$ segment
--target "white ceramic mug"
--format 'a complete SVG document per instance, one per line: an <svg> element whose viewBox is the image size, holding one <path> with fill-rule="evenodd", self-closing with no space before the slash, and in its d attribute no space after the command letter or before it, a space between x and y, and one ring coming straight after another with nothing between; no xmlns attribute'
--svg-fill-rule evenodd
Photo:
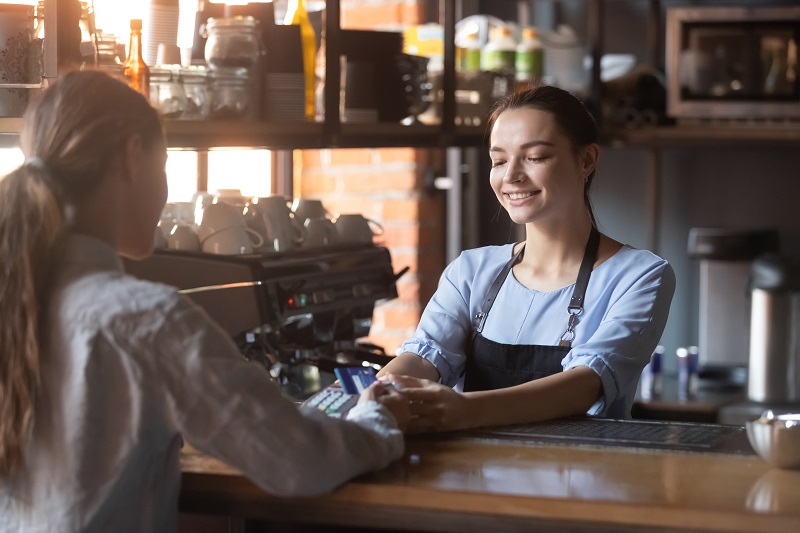
<svg viewBox="0 0 800 533"><path fill-rule="evenodd" d="M241 193L240 189L218 189L215 195L215 203L219 203L221 202L242 208L246 206L247 200Z"/></svg>
<svg viewBox="0 0 800 533"><path fill-rule="evenodd" d="M334 220L334 225L337 231L339 243L371 243L374 236L383 234L383 228L377 221L367 218L360 214L341 214Z"/></svg>
<svg viewBox="0 0 800 533"><path fill-rule="evenodd" d="M256 251L287 251L302 243L305 236L305 228L292 223L294 216L289 207L287 199L282 196L277 195L268 197L252 198L245 209L245 216L248 227L260 233L264 238L264 245Z"/></svg>
<svg viewBox="0 0 800 533"><path fill-rule="evenodd" d="M168 244L162 227L158 225L154 233L154 249L164 249L168 248Z"/></svg>
<svg viewBox="0 0 800 533"><path fill-rule="evenodd" d="M198 236L194 228L188 224L178 223L174 225L166 236L167 247L170 249L186 251L200 251L200 244Z"/></svg>
<svg viewBox="0 0 800 533"><path fill-rule="evenodd" d="M321 217L306 219L305 224L306 233L303 246L307 248L331 245L338 242L338 235L334 223L328 218Z"/></svg>
<svg viewBox="0 0 800 533"><path fill-rule="evenodd" d="M201 243L214 234L231 227L246 227L246 222L242 209L226 203L212 203L203 209L201 218L198 229L198 236Z"/></svg>
<svg viewBox="0 0 800 533"><path fill-rule="evenodd" d="M295 217L295 223L303 227L308 219L325 218L330 218L331 215L324 206L321 200L308 198L298 198L294 200L292 207L292 211Z"/></svg>
<svg viewBox="0 0 800 533"><path fill-rule="evenodd" d="M202 245L202 251L208 253L226 255L251 254L255 247L263 246L263 238L256 232L249 228L242 226L232 226L215 233L201 241Z"/></svg>

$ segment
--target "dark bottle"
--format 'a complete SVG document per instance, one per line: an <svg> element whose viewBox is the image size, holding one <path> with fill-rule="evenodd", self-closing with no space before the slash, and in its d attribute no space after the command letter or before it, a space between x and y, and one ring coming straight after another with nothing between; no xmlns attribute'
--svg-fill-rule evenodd
<svg viewBox="0 0 800 533"><path fill-rule="evenodd" d="M141 93L149 100L150 96L150 72L148 67L143 60L142 51L142 19L131 19L130 24L131 33L127 57L123 65L123 74L130 87Z"/></svg>

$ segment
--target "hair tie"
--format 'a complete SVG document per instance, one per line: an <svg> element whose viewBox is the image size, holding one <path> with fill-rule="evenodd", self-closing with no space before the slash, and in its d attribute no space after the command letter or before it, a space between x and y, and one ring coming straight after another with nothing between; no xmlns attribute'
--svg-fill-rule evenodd
<svg viewBox="0 0 800 533"><path fill-rule="evenodd" d="M39 171L33 174L57 196L61 196L63 192L62 185L55 180L52 172L49 166L45 160L37 156L33 156L26 159L23 164L23 167L33 168Z"/></svg>
<svg viewBox="0 0 800 533"><path fill-rule="evenodd" d="M48 172L49 169L47 163L41 158L37 156L33 156L26 159L23 166L28 166L33 167L45 172Z"/></svg>

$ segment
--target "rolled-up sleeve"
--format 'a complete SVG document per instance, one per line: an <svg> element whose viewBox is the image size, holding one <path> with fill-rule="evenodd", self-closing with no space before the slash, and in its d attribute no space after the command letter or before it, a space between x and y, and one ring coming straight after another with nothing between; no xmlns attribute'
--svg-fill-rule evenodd
<svg viewBox="0 0 800 533"><path fill-rule="evenodd" d="M403 454L403 438L392 415L376 402L368 402L355 408L348 420L332 418L314 409L299 409L283 395L264 367L244 361L226 334L208 319L202 310L180 299L167 315L171 319L158 329L158 336L152 344L159 352L152 370L164 386L162 390L167 408L163 416L197 449L237 468L264 489L279 495L311 495L328 491L356 475L385 466Z"/></svg>
<svg viewBox="0 0 800 533"><path fill-rule="evenodd" d="M645 272L610 305L605 316L595 331L586 341L574 346L562 363L565 370L579 366L586 366L594 370L600 378L603 386L603 394L590 409L588 414L612 417L628 417L639 378L644 367L660 339L665 327L675 287L675 277L673 269L664 261Z"/></svg>
<svg viewBox="0 0 800 533"><path fill-rule="evenodd" d="M470 329L468 295L469 288L459 274L462 258L458 258L447 267L441 277L438 287L423 313L413 338L409 339L402 344L399 351L417 354L432 363L439 372L440 382L451 387L456 385L463 373L466 359L464 349Z"/></svg>

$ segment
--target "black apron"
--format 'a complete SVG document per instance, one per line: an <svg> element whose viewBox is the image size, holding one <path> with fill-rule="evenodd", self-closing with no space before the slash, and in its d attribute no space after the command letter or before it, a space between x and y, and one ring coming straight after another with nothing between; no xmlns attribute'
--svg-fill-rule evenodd
<svg viewBox="0 0 800 533"><path fill-rule="evenodd" d="M474 328L471 341L467 344L465 374L463 391L491 390L510 387L555 374L562 371L561 362L571 348L571 342L575 337L574 328L578 316L582 311L586 289L597 254L600 236L596 228L592 227L568 309L568 325L557 346L537 345L514 345L498 343L485 338L481 333L489 312L500 289L512 268L522 259L524 244L504 267L493 283L481 306L481 310L474 318Z"/></svg>

